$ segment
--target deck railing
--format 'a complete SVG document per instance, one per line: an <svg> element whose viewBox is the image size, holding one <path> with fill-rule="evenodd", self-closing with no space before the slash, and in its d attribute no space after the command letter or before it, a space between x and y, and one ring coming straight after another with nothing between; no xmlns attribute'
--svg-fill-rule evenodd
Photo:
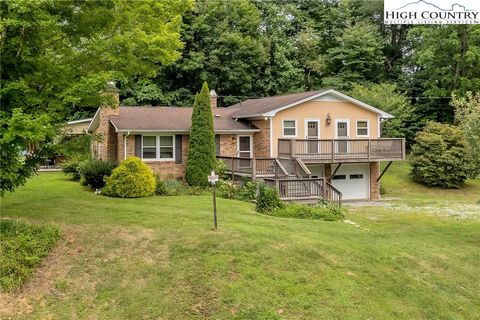
<svg viewBox="0 0 480 320"><path fill-rule="evenodd" d="M341 204L342 195L340 191L335 188L324 178L287 179L263 179L268 186L274 187L278 190L280 199L285 200L302 200L324 199L340 206Z"/></svg>
<svg viewBox="0 0 480 320"><path fill-rule="evenodd" d="M278 144L278 155L282 158L298 158L304 160L312 160L325 163L346 162L354 162L363 161L367 162L385 160L405 160L405 140L400 138L383 138L381 139L286 139L279 139Z"/></svg>
<svg viewBox="0 0 480 320"><path fill-rule="evenodd" d="M236 176L247 176L252 177L253 181L257 178L268 177L284 177L289 174L286 170L284 166L275 158L245 158L239 157L217 156L217 160L218 159L222 160L225 164L229 173L233 178ZM289 162L293 161L290 159L285 159Z"/></svg>

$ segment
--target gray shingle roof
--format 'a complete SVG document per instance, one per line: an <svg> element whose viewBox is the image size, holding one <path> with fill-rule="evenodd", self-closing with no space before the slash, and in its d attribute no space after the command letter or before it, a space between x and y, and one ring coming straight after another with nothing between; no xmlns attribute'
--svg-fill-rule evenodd
<svg viewBox="0 0 480 320"><path fill-rule="evenodd" d="M192 107L138 107L120 106L119 116L110 117L110 121L113 123L117 130L124 131L189 131L191 127L191 123ZM231 114L238 110L231 107L229 108L214 108L214 125L215 131L243 131L247 130L254 131L258 131L258 128L246 121L235 121Z"/></svg>
<svg viewBox="0 0 480 320"><path fill-rule="evenodd" d="M279 96L251 99L244 101L230 107L228 108L236 108L239 110L231 114L235 117L241 118L246 117L251 117L260 116L266 113L298 101L300 101L321 93L329 89L323 89L321 90L311 91Z"/></svg>

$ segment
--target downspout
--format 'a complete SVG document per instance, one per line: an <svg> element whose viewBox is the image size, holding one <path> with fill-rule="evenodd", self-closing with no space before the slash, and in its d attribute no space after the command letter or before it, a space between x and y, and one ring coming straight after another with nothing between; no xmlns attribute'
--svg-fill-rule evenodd
<svg viewBox="0 0 480 320"><path fill-rule="evenodd" d="M272 118L274 117L269 117L269 137L270 153L270 157L273 157L273 126L272 128L273 123Z"/></svg>
<svg viewBox="0 0 480 320"><path fill-rule="evenodd" d="M126 135L124 135L124 161L127 157L127 139L130 134L130 130L129 132L128 130Z"/></svg>

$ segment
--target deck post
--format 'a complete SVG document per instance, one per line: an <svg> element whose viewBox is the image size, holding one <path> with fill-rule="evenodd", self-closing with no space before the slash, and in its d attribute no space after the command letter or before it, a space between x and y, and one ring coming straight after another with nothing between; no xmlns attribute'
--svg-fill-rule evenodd
<svg viewBox="0 0 480 320"><path fill-rule="evenodd" d="M334 143L335 145L335 140L333 139L331 139L331 163L334 163L335 156L335 152L333 151L335 150Z"/></svg>
<svg viewBox="0 0 480 320"><path fill-rule="evenodd" d="M234 157L231 157L231 161L232 167L231 175L232 177L231 176L232 181L234 181L235 173L235 161Z"/></svg>
<svg viewBox="0 0 480 320"><path fill-rule="evenodd" d="M326 183L326 179L324 176L322 179L322 196L325 201L327 198L327 191L326 187L327 187Z"/></svg>
<svg viewBox="0 0 480 320"><path fill-rule="evenodd" d="M367 144L368 148L368 162L370 162L371 154L371 139L366 140L369 142Z"/></svg>
<svg viewBox="0 0 480 320"><path fill-rule="evenodd" d="M256 165L257 167L256 159L254 158L251 159L252 163L252 181L255 181L256 179Z"/></svg>
<svg viewBox="0 0 480 320"><path fill-rule="evenodd" d="M294 139L290 139L290 156L291 158L295 158L295 141Z"/></svg>

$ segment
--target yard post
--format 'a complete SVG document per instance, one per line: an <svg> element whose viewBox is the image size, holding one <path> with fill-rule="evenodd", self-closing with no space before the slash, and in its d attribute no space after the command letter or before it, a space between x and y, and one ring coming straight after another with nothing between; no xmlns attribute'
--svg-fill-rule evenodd
<svg viewBox="0 0 480 320"><path fill-rule="evenodd" d="M214 220L214 229L217 230L217 216L216 199L216 185L214 182L213 187L213 202Z"/></svg>
<svg viewBox="0 0 480 320"><path fill-rule="evenodd" d="M218 181L219 177L219 176L214 173L216 172L212 170L210 175L208 177L208 182L212 184L213 204L214 225L215 232L217 229L217 217L216 198L216 182Z"/></svg>

